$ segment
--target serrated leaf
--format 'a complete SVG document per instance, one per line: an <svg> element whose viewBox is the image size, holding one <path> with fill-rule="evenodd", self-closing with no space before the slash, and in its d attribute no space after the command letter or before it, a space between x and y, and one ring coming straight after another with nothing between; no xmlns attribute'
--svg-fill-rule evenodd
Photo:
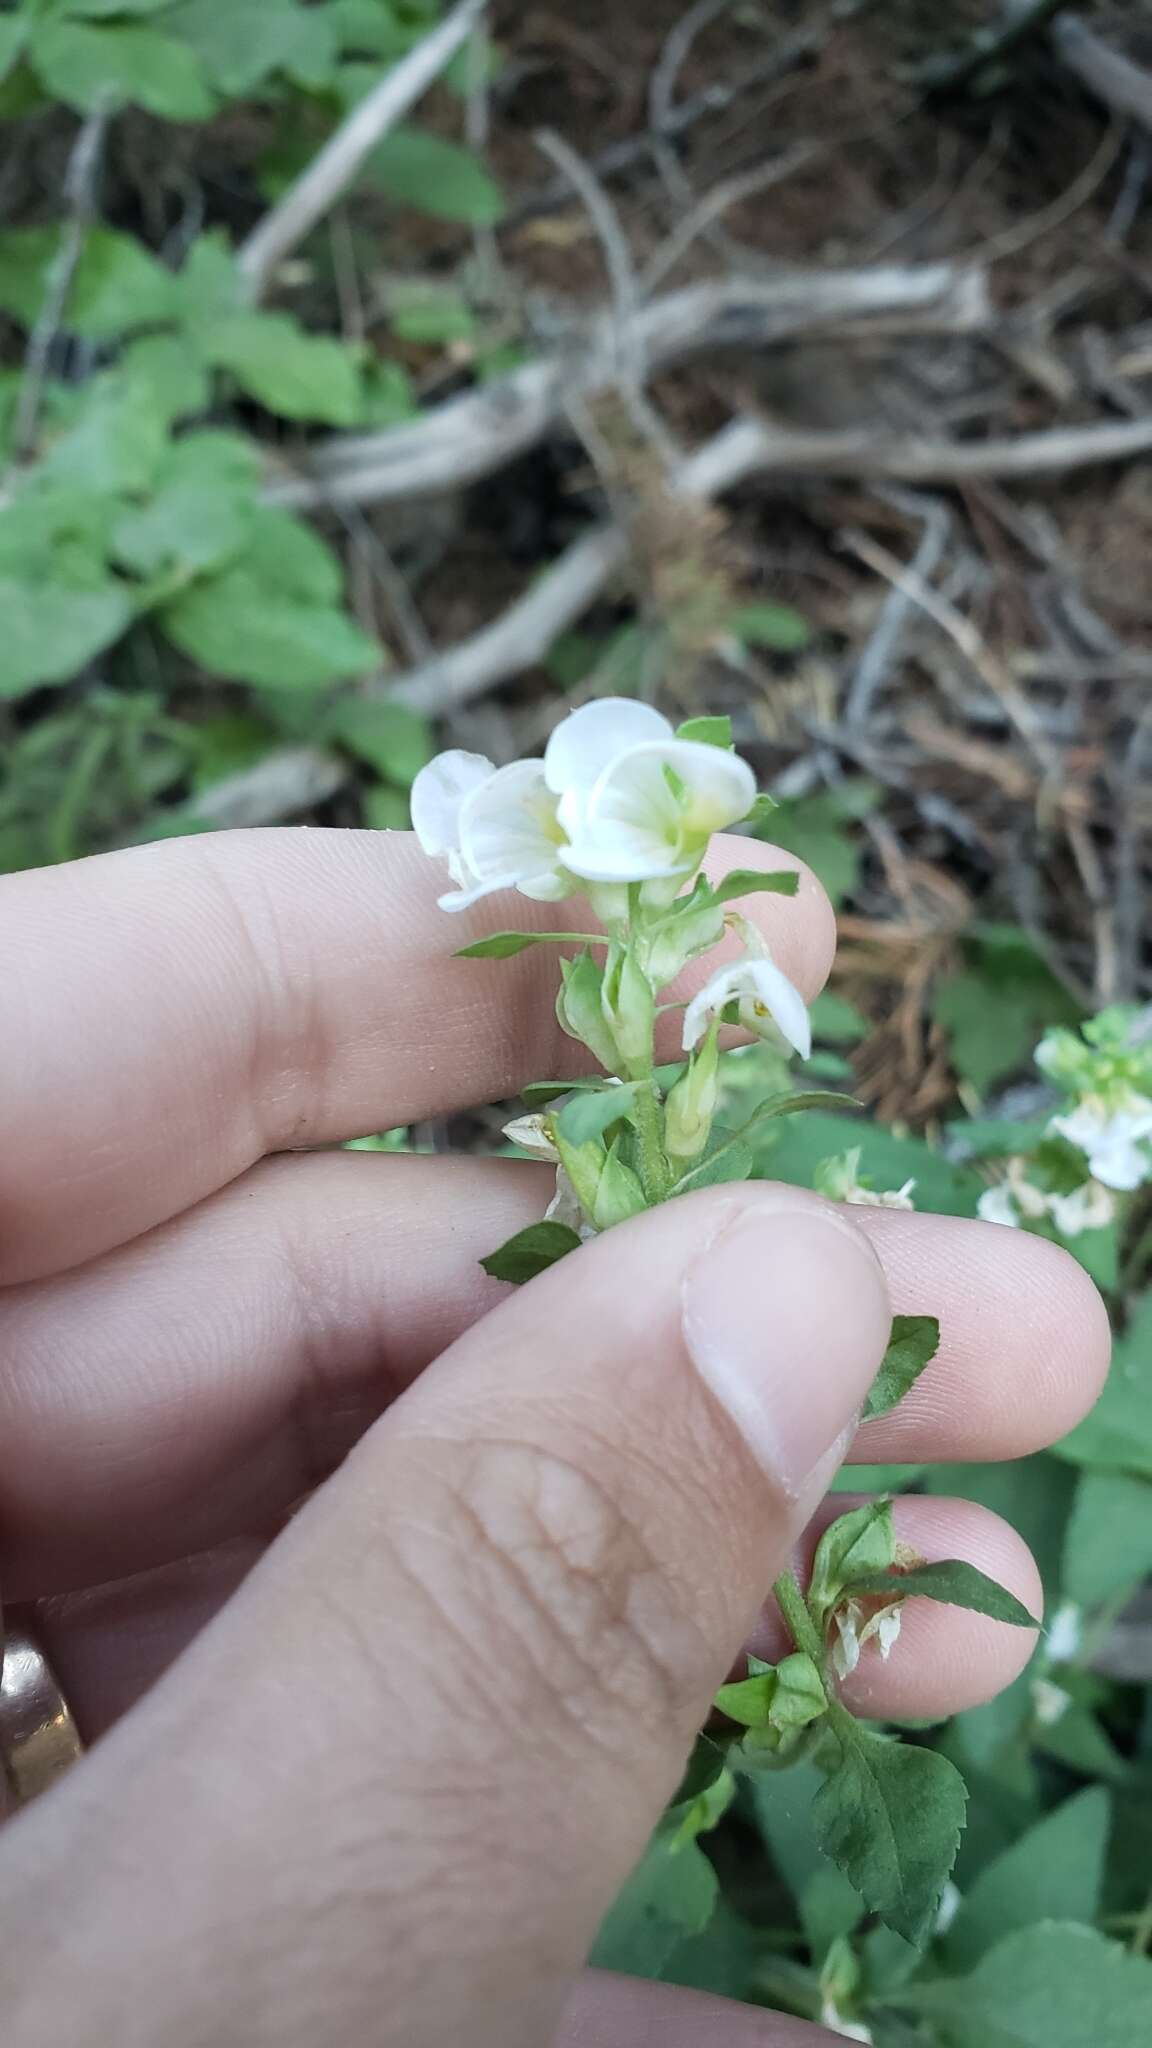
<svg viewBox="0 0 1152 2048"><path fill-rule="evenodd" d="M867 1421L891 1412L913 1387L923 1371L938 1353L940 1340L940 1320L931 1316L894 1316L889 1345L865 1404L861 1419Z"/></svg>
<svg viewBox="0 0 1152 2048"><path fill-rule="evenodd" d="M967 1609L1014 1626L1036 1629L1041 1624L1014 1595L965 1560L945 1560L900 1570L868 1571L853 1575L845 1581L846 1591L873 1595L923 1597L944 1604Z"/></svg>
<svg viewBox="0 0 1152 2048"><path fill-rule="evenodd" d="M380 648L343 612L310 601L295 602L248 567L246 555L238 564L204 580L163 607L158 615L166 635L208 675L275 689L308 689L369 674L380 662Z"/></svg>
<svg viewBox="0 0 1152 2048"><path fill-rule="evenodd" d="M733 743L731 718L726 716L700 716L685 721L676 729L676 738L683 741L714 746L729 751Z"/></svg>
<svg viewBox="0 0 1152 2048"><path fill-rule="evenodd" d="M891 1501L879 1498L841 1515L826 1529L816 1549L808 1593L809 1604L819 1616L826 1618L838 1603L846 1585L859 1579L866 1572L887 1572L894 1562L896 1541Z"/></svg>
<svg viewBox="0 0 1152 2048"><path fill-rule="evenodd" d="M768 873L755 870L738 870L731 872L714 886L714 900L725 903L754 894L770 893L793 898L799 887L799 876L795 872L783 871Z"/></svg>
<svg viewBox="0 0 1152 2048"><path fill-rule="evenodd" d="M975 1970L962 1978L910 1987L900 1995L900 2002L929 2017L952 2048L1133 2048L1152 2037L1152 1962L1082 1925L1051 1922L1010 1935L983 1957Z"/></svg>
<svg viewBox="0 0 1152 2048"><path fill-rule="evenodd" d="M932 1928L943 1888L951 1873L965 1819L967 1797L962 1777L948 1759L934 1751L887 1740L860 1726L843 1707L832 1707L831 1718L841 1749L840 1761L817 1793L812 1816L819 1845L852 1882L869 1908L914 1946L922 1946Z"/></svg>
<svg viewBox="0 0 1152 2048"><path fill-rule="evenodd" d="M131 598L126 588L111 581L101 590L79 590L53 583L31 583L0 578L0 700L14 700L37 686L67 682L122 635L135 615Z"/></svg>
<svg viewBox="0 0 1152 2048"><path fill-rule="evenodd" d="M175 316L178 305L177 281L134 238L99 226L88 232L69 295L65 324L68 330L93 341L112 340L135 328L161 323ZM57 228L18 228L0 232L0 307L27 328L33 326L42 308L50 272L59 252L61 234Z"/></svg>
<svg viewBox="0 0 1152 2048"><path fill-rule="evenodd" d="M1054 1918L1092 1923L1099 1912L1112 1799L1104 1787L1092 1785L1044 1816L983 1869L964 1895L956 1918L945 1939L945 1952L952 1969L972 1968L983 1954L1012 1931Z"/></svg>
<svg viewBox="0 0 1152 2048"><path fill-rule="evenodd" d="M35 29L30 59L47 88L58 98L81 111L91 113L106 103L133 102L165 120L197 122L210 119L218 106L196 53L180 40L152 27L110 23L106 26L66 20L46 22Z"/></svg>
<svg viewBox="0 0 1152 2048"><path fill-rule="evenodd" d="M247 392L270 411L290 419L350 427L360 420L362 409L362 382L358 362L348 346L333 337L309 334L290 316L239 312L216 322L206 342L207 357L218 367L227 370Z"/></svg>
<svg viewBox="0 0 1152 2048"><path fill-rule="evenodd" d="M593 935L566 932L538 933L507 931L494 934L457 950L452 957L463 959L495 958L500 959L513 957L532 946L554 943L607 943Z"/></svg>
<svg viewBox="0 0 1152 2048"><path fill-rule="evenodd" d="M505 207L502 191L479 157L471 151L421 127L403 125L395 129L369 158L370 171L381 188L395 199L404 202L432 217L462 224L494 226L503 218Z"/></svg>
<svg viewBox="0 0 1152 2048"><path fill-rule="evenodd" d="M638 1094L647 1083L631 1083L601 1090L577 1093L558 1111L558 1126L567 1141L577 1146L599 1139L615 1121L631 1116Z"/></svg>
<svg viewBox="0 0 1152 2048"><path fill-rule="evenodd" d="M576 1231L557 1221L542 1220L517 1233L495 1252L479 1262L490 1277L515 1284L523 1284L534 1278L574 1250L579 1249L581 1241Z"/></svg>

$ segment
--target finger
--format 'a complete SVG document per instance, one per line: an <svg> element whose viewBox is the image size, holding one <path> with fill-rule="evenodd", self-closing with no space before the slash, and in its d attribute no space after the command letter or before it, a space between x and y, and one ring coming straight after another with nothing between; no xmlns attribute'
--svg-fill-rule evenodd
<svg viewBox="0 0 1152 2048"><path fill-rule="evenodd" d="M594 1971L582 1976L569 2000L555 2048L834 2048L843 2037L791 2017L756 2009L675 1986L637 1980Z"/></svg>
<svg viewBox="0 0 1152 2048"><path fill-rule="evenodd" d="M270 1161L178 1221L86 1268L0 1295L0 1496L10 1597L29 1597L142 1569L265 1525L329 1473L388 1402L504 1293L481 1272L480 1259L544 1210L550 1174L516 1162L335 1154ZM859 1208L851 1213L879 1251L897 1312L933 1312L941 1318L941 1352L902 1407L862 1430L850 1454L867 1461L987 1460L1025 1455L1066 1432L1093 1402L1107 1367L1109 1330L1101 1301L1079 1265L1048 1242L988 1224Z"/></svg>
<svg viewBox="0 0 1152 2048"><path fill-rule="evenodd" d="M125 1580L39 1603L31 1618L87 1740L103 1733L143 1696L230 1598L265 1551L263 1540L240 1539L204 1556L190 1557ZM1012 1682L1032 1652L1034 1636L962 1610L916 1599L905 1606L901 1636L887 1660L868 1649L844 1693L856 1711L878 1719L933 1720L988 1700ZM1042 1594L1032 1556L1016 1533L996 1515L968 1501L910 1496L895 1502L898 1537L926 1559L963 1558L1009 1589L1036 1616L1042 1613ZM821 1504L797 1551L797 1567L805 1582L817 1539L829 1522L860 1499L835 1495ZM778 1612L769 1602L744 1647L774 1661L786 1647Z"/></svg>
<svg viewBox="0 0 1152 2048"><path fill-rule="evenodd" d="M140 1233L227 1183L265 1153L338 1140L516 1093L523 1081L586 1069L590 1059L561 1033L554 1016L555 951L539 947L506 962L453 960L453 949L504 925L549 930L557 908L501 896L456 919L436 909L437 875L409 834L276 830L175 841L0 881L0 975L7 1011L0 1075L0 1285L76 1264ZM805 869L795 900L760 895L749 901L788 973L811 995L822 985L832 960L834 927L826 896ZM791 857L742 838L716 842L714 867L800 868Z"/></svg>
<svg viewBox="0 0 1152 2048"><path fill-rule="evenodd" d="M1035 1631L995 1621L972 1611L913 1597L901 1609L901 1632L887 1659L871 1644L863 1647L859 1665L842 1686L843 1697L856 1713L867 1718L900 1721L940 1720L991 1699L1011 1684L1027 1664L1036 1644ZM1039 1620L1043 1616L1044 1598L1037 1566L1024 1540L1000 1517L976 1503L962 1499L908 1495L894 1501L896 1537L928 1562L961 1558L1006 1588ZM836 1495L823 1502L798 1549L795 1563L806 1584L815 1547L826 1526L867 1497ZM753 1653L774 1662L790 1646L774 1603L768 1602L750 1642Z"/></svg>
<svg viewBox="0 0 1152 2048"><path fill-rule="evenodd" d="M845 1216L795 1190L717 1190L656 1209L587 1246L494 1310L419 1380L288 1529L168 1679L44 1802L10 1829L0 1864L0 1916L38 2039L72 2038L83 1976L82 2041L142 2046L136 1983L178 1985L184 2037L253 2043L365 2039L411 2047L466 2038L478 2048L537 2048L558 2022L567 1984L677 1780L697 1725L823 1485L887 1342L890 1309L878 1262Z"/></svg>

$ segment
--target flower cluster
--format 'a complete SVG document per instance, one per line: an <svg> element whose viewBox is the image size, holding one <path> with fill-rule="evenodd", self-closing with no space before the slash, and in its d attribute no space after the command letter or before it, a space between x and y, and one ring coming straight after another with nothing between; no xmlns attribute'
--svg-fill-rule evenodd
<svg viewBox="0 0 1152 2048"><path fill-rule="evenodd" d="M1152 1040L1144 1035L1139 1012L1115 1007L1101 1013L1078 1032L1062 1028L1049 1031L1037 1049L1036 1060L1042 1072L1060 1088L1065 1100L1047 1122L1043 1140L1031 1155L1009 1158L1003 1179L983 1193L978 1207L984 1219L1018 1227L1040 1228L1049 1223L1067 1240L1108 1225L1116 1214L1116 1198L1152 1181Z"/></svg>
<svg viewBox="0 0 1152 2048"><path fill-rule="evenodd" d="M581 1237L679 1191L718 1149L725 1156L710 1176L720 1180L748 1170L746 1150L715 1126L720 1101L719 1034L726 1022L807 1058L812 1030L805 1001L775 961L759 930L731 906L756 891L794 894L796 875L745 870L714 884L701 872L713 834L764 814L751 768L734 753L726 719L694 720L676 730L658 711L633 700L610 698L585 705L558 724L542 758L499 767L477 754L454 750L438 757L418 776L412 795L413 824L426 854L445 860L453 887L438 899L447 912L466 911L486 896L510 890L542 903L584 897L603 933L503 933L464 952L508 954L530 944L583 940L583 950L561 959L557 1014L563 1030L586 1046L609 1078L584 1084L584 1094L509 1128L513 1142L558 1166L558 1195L548 1219ZM684 1007L678 1034L682 1064L657 1068L655 1037L662 993L688 963L725 941L730 955Z"/></svg>

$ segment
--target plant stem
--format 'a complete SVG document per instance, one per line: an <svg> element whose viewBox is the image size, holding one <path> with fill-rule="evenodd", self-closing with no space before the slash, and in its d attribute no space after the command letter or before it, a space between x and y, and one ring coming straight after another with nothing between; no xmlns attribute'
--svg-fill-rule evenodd
<svg viewBox="0 0 1152 2048"><path fill-rule="evenodd" d="M638 1164L645 1195L650 1205L655 1206L667 1200L673 1184L672 1173L664 1151L662 1121L655 1083L650 1081L641 1087L634 1101L634 1118L638 1141Z"/></svg>
<svg viewBox="0 0 1152 2048"><path fill-rule="evenodd" d="M815 1626L794 1573L786 1572L773 1583L773 1593L796 1648L809 1656L820 1672L824 1674L826 1663L826 1649Z"/></svg>

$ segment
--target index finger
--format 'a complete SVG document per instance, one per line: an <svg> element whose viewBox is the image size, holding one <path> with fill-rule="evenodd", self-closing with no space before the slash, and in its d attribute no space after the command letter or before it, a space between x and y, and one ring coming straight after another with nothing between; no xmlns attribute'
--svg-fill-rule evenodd
<svg viewBox="0 0 1152 2048"><path fill-rule="evenodd" d="M507 962L453 960L453 949L500 927L549 930L557 907L498 896L453 919L435 907L441 878L410 835L298 828L197 836L0 881L0 1131L0 1286L78 1264L169 1218L234 1178L266 1153L332 1142L514 1094L528 1080L579 1071L589 1058L561 1033L554 1017L555 953L537 948ZM796 899L757 895L746 906L763 927L785 971L810 996L822 985L831 963L835 929L826 897L805 869ZM743 838L716 840L712 867L800 868L792 857Z"/></svg>

